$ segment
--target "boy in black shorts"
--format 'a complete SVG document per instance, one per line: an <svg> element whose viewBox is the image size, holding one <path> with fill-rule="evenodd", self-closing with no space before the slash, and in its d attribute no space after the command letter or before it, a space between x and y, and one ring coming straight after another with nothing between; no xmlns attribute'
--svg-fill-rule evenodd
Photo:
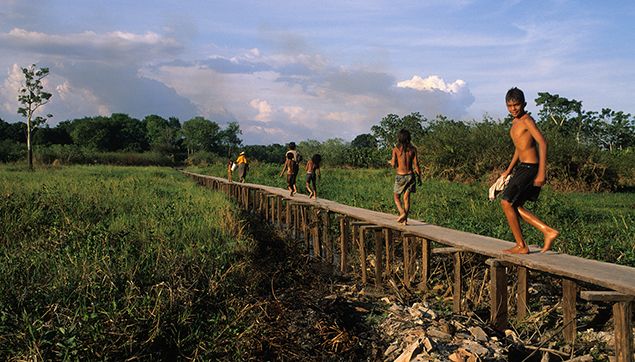
<svg viewBox="0 0 635 362"><path fill-rule="evenodd" d="M520 225L520 218L542 232L544 236L544 245L540 252L544 253L550 249L559 232L547 225L535 215L523 207L525 201L536 201L541 188L544 184L546 171L547 143L531 116L526 113L525 108L526 104L523 92L519 89L514 87L507 92L505 101L509 112L514 118L509 132L516 150L508 167L500 176L504 178L511 173L512 177L503 192L501 204L514 238L516 245L512 248L504 250L505 253L520 254L527 254L529 249L523 237Z"/></svg>

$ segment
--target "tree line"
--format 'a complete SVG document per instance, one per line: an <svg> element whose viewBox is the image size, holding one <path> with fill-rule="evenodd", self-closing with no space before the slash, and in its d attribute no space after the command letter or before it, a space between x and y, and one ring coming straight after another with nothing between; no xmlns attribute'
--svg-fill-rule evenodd
<svg viewBox="0 0 635 362"><path fill-rule="evenodd" d="M246 151L252 161L279 163L283 161L286 145L281 144L261 145L242 145L241 132L238 122L230 122L223 127L216 122L198 116L182 123L176 117L164 118L153 114L138 120L123 113L115 113L110 116L98 116L64 121L53 127L45 126L31 130L38 162L49 163L58 160L64 163L100 162L104 163L177 165L185 163L197 164L223 161L235 155L239 148ZM337 138L321 141L303 139L297 146L305 158L320 152L326 165L358 167L386 167L392 146L396 143L396 134L402 127L411 131L413 141L420 151L420 158L426 176L461 181L483 180L507 165L513 149L508 136L511 117L496 120L486 116L482 120L456 121L440 115L433 119L424 118L419 112L401 116L389 113L370 129L370 133L360 134L350 142ZM543 92L534 100L540 109L534 117L549 142L549 170L551 183L563 189L582 190L614 190L622 186L632 186L634 181L635 149L635 119L631 114L605 109L599 111L584 111L582 102ZM0 162L10 162L24 159L24 145L27 141L26 123L9 123L0 119Z"/></svg>

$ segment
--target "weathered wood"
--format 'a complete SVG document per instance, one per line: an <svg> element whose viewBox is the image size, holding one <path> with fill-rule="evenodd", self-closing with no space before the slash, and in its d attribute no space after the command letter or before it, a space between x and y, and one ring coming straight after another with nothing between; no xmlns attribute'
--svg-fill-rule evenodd
<svg viewBox="0 0 635 362"><path fill-rule="evenodd" d="M410 286L410 266L409 268L410 262L410 236L404 234L402 243L403 255L402 259L403 261L403 272L404 284L408 289Z"/></svg>
<svg viewBox="0 0 635 362"><path fill-rule="evenodd" d="M326 210L322 210L322 243L324 250L324 256L328 264L332 265L334 261L333 245L333 241L330 234L330 213Z"/></svg>
<svg viewBox="0 0 635 362"><path fill-rule="evenodd" d="M276 213L277 219L276 217L276 222L279 228L280 227L281 229L282 225L282 196L277 195L276 200L276 208L277 208Z"/></svg>
<svg viewBox="0 0 635 362"><path fill-rule="evenodd" d="M635 296L627 295L613 291L582 291L580 294L581 299L594 302L613 302L612 308L614 323L614 333L616 357L615 361L622 362L633 362L633 347L632 316L632 306Z"/></svg>
<svg viewBox="0 0 635 362"><path fill-rule="evenodd" d="M453 247L444 247L440 248L432 248L432 254L450 254L455 253L461 251L461 249Z"/></svg>
<svg viewBox="0 0 635 362"><path fill-rule="evenodd" d="M453 305L453 312L459 314L461 313L462 285L461 260L461 252L454 252L453 255L454 276Z"/></svg>
<svg viewBox="0 0 635 362"><path fill-rule="evenodd" d="M633 362L633 340L632 317L632 301L621 301L613 304L614 331L615 335L616 362Z"/></svg>
<svg viewBox="0 0 635 362"><path fill-rule="evenodd" d="M383 256L382 247L382 240L383 228L374 230L375 256L375 287L381 287L382 283L382 260Z"/></svg>
<svg viewBox="0 0 635 362"><path fill-rule="evenodd" d="M321 258L321 252L320 231L319 214L320 210L317 208L312 208L311 235L312 233L313 251L313 256L317 258Z"/></svg>
<svg viewBox="0 0 635 362"><path fill-rule="evenodd" d="M516 302L516 317L519 321L525 319L529 311L528 303L528 269L522 266L517 268L517 286L516 291L517 295Z"/></svg>
<svg viewBox="0 0 635 362"><path fill-rule="evenodd" d="M625 294L613 291L580 291L580 298L584 300L596 302L630 302L635 300L635 296L631 295L625 295Z"/></svg>
<svg viewBox="0 0 635 362"><path fill-rule="evenodd" d="M385 274L388 278L392 272L392 266L394 251L394 244L392 238L392 229L384 228L383 232L384 236L385 248Z"/></svg>
<svg viewBox="0 0 635 362"><path fill-rule="evenodd" d="M577 285L575 281L570 279L562 279L562 291L563 295L562 299L563 319L564 326L563 331L565 341L570 344L574 343L577 334L576 311Z"/></svg>
<svg viewBox="0 0 635 362"><path fill-rule="evenodd" d="M292 230L293 225L292 224L291 218L292 212L292 207L291 203L287 200L285 203L285 223L287 230L288 231Z"/></svg>
<svg viewBox="0 0 635 362"><path fill-rule="evenodd" d="M340 236L339 240L340 246L340 272L344 274L348 272L348 246L349 226L348 217L344 216L339 217L340 229Z"/></svg>
<svg viewBox="0 0 635 362"><path fill-rule="evenodd" d="M366 229L362 228L359 228L359 243L358 247L360 263L361 273L361 281L364 286L367 282L367 274L366 269L367 265L366 258L366 244L365 235Z"/></svg>
<svg viewBox="0 0 635 362"><path fill-rule="evenodd" d="M297 194L291 198L303 202L311 202L331 211L343 215L365 222L412 234L444 245L461 248L466 251L505 260L517 265L562 277L578 280L630 295L635 295L635 268L626 266L586 259L565 254L550 252L544 254L535 252L539 249L532 245L530 255L502 254L502 250L509 248L514 243L494 238L450 229L411 219L406 227L396 222L394 215L341 204L325 199L314 201L310 200L304 195ZM245 183L245 187L251 187L261 190L282 195L288 195L288 191L279 188ZM223 184L227 183L226 179L186 172L185 173L196 179L205 178L212 178Z"/></svg>
<svg viewBox="0 0 635 362"><path fill-rule="evenodd" d="M425 238L421 238L421 278L420 289L424 292L428 290L428 280L430 276L430 264L431 260L430 256L431 248L431 241Z"/></svg>
<svg viewBox="0 0 635 362"><path fill-rule="evenodd" d="M508 323L507 292L507 274L505 265L495 260L490 260L488 264L490 265L490 273L491 277L490 282L490 292L491 296L490 301L490 322L496 330L501 331L507 327Z"/></svg>

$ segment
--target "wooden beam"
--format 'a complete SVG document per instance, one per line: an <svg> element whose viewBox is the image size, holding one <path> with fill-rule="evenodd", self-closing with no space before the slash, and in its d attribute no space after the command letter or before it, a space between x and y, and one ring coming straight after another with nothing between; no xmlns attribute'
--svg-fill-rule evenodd
<svg viewBox="0 0 635 362"><path fill-rule="evenodd" d="M622 301L614 303L613 308L614 327L615 339L616 361L619 362L633 362L633 341L632 318L632 301Z"/></svg>
<svg viewBox="0 0 635 362"><path fill-rule="evenodd" d="M361 273L362 285L366 285L367 281L366 262L366 245L365 234L366 228L359 228L359 243L358 247L360 263Z"/></svg>
<svg viewBox="0 0 635 362"><path fill-rule="evenodd" d="M519 265L517 268L517 284L516 291L517 295L516 302L516 318L519 320L524 320L529 312L528 301L528 269Z"/></svg>
<svg viewBox="0 0 635 362"><path fill-rule="evenodd" d="M334 262L333 241L330 234L330 214L328 210L322 210L322 242L324 249L324 255L328 264L332 266Z"/></svg>
<svg viewBox="0 0 635 362"><path fill-rule="evenodd" d="M339 218L340 228L340 236L339 240L340 246L340 272L344 274L348 272L348 253L347 249L349 232L349 224L348 219L345 215Z"/></svg>
<svg viewBox="0 0 635 362"><path fill-rule="evenodd" d="M613 291L580 291L580 298L584 300L596 302L630 302L635 300L635 296L625 294Z"/></svg>
<svg viewBox="0 0 635 362"><path fill-rule="evenodd" d="M575 281L567 278L562 278L562 289L563 295L562 299L563 317L564 328L563 331L565 341L570 344L573 344L575 340L577 332L576 313L577 285Z"/></svg>
<svg viewBox="0 0 635 362"><path fill-rule="evenodd" d="M410 286L410 266L409 268L410 262L410 236L404 233L402 246L403 252L403 272L404 284L408 289Z"/></svg>
<svg viewBox="0 0 635 362"><path fill-rule="evenodd" d="M454 266L454 273L453 308L453 312L459 314L461 313L462 286L461 260L461 252L453 252Z"/></svg>
<svg viewBox="0 0 635 362"><path fill-rule="evenodd" d="M430 259L431 246L432 242L429 239L423 238L421 240L421 278L420 289L425 292L428 290L428 281L431 272L430 268L430 264L431 258Z"/></svg>
<svg viewBox="0 0 635 362"><path fill-rule="evenodd" d="M394 252L394 244L392 238L392 229L386 227L383 231L384 235L385 249L385 274L388 278L392 272L392 263Z"/></svg>
<svg viewBox="0 0 635 362"><path fill-rule="evenodd" d="M382 247L382 240L383 228L378 229L374 229L375 257L375 287L381 287L382 283L382 260L383 256Z"/></svg>
<svg viewBox="0 0 635 362"><path fill-rule="evenodd" d="M490 266L490 273L491 277L490 282L490 292L491 296L490 303L490 322L496 330L501 331L507 327L508 323L507 292L507 275L505 265L494 259L490 259L488 263Z"/></svg>
<svg viewBox="0 0 635 362"><path fill-rule="evenodd" d="M432 254L450 254L458 252L462 251L461 250L461 249L453 247L443 247L439 248L432 248L431 250Z"/></svg>
<svg viewBox="0 0 635 362"><path fill-rule="evenodd" d="M312 208L311 217L312 217L311 224L311 228L313 251L313 256L316 258L321 258L321 253L320 230L320 221L318 216L320 211L319 208Z"/></svg>

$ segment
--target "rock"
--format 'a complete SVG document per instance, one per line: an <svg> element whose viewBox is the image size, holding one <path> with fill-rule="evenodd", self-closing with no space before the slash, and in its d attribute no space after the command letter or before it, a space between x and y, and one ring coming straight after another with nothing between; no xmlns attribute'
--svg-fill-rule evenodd
<svg viewBox="0 0 635 362"><path fill-rule="evenodd" d="M481 327L475 326L476 327L471 327L468 329L474 338L479 341L484 342L488 340L488 336L485 332Z"/></svg>

